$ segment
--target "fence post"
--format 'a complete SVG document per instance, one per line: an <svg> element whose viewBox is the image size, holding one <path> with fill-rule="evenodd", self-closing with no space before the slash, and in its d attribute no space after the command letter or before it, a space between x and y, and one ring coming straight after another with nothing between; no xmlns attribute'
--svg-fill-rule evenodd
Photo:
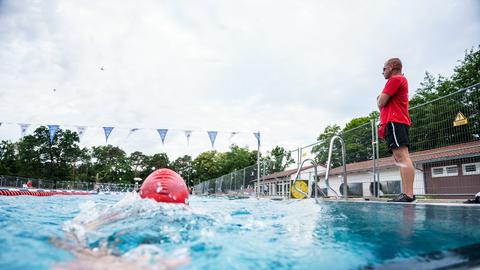
<svg viewBox="0 0 480 270"><path fill-rule="evenodd" d="M376 123L377 123L377 119L375 119L375 129L374 127L375 135L375 140L376 156L377 160L376 161L376 169L375 174L376 172L376 177L378 184L378 188L380 188L380 171L378 167L378 161L380 157L379 156L379 144L378 129ZM379 197L378 191L377 192L377 196L375 197Z"/></svg>
<svg viewBox="0 0 480 270"><path fill-rule="evenodd" d="M244 166L243 171L243 187L245 190L245 179L246 173L246 169Z"/></svg>
<svg viewBox="0 0 480 270"><path fill-rule="evenodd" d="M373 186L373 196L376 197L377 197L378 192L377 190L376 175L376 152L375 128L375 119L371 119L371 138L372 144L371 142L372 148L372 166Z"/></svg>

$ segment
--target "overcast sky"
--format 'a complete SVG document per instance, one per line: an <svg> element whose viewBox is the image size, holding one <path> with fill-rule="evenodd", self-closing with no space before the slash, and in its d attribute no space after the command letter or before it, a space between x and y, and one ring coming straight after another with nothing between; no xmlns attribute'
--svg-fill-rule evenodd
<svg viewBox="0 0 480 270"><path fill-rule="evenodd" d="M426 71L449 76L464 52L480 42L480 1L415 0L389 1L253 0L181 1L177 0L119 1L44 1L0 0L0 123L0 139L16 141L22 136L17 123L33 123L27 133L31 133L39 124L58 124L74 130L76 125L89 126L80 145L88 146L105 144L102 126L115 126L108 142L130 152L137 150L147 153L166 152L173 158L186 154L194 156L201 152L212 149L206 131L219 130L214 149L225 152L231 143L256 149L256 139L251 133L258 130L262 133L262 153L276 145L291 149L314 142L325 126L336 123L342 126L352 118L365 116L375 109L375 99L385 82L381 74L384 61L391 57L400 57L404 63L404 72L410 82L410 96L417 89ZM163 147L156 128L170 129ZM188 145L183 130L194 130ZM141 129L128 137L130 128ZM229 139L231 131L243 132Z"/></svg>

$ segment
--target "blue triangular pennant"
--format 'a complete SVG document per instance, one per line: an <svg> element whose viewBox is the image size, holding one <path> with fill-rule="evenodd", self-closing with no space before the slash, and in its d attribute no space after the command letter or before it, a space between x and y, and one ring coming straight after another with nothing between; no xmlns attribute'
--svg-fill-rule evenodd
<svg viewBox="0 0 480 270"><path fill-rule="evenodd" d="M110 135L110 134L114 128L115 127L103 127L105 135L106 143L108 143L108 139Z"/></svg>
<svg viewBox="0 0 480 270"><path fill-rule="evenodd" d="M55 134L59 127L59 125L47 125L49 130L50 140L50 141L52 144Z"/></svg>
<svg viewBox="0 0 480 270"><path fill-rule="evenodd" d="M214 147L214 143L217 135L219 133L216 131L207 131L209 137L212 145L212 149Z"/></svg>
<svg viewBox="0 0 480 270"><path fill-rule="evenodd" d="M161 138L162 144L164 144L164 141L166 137L168 130L169 129L157 129L157 131L159 134Z"/></svg>
<svg viewBox="0 0 480 270"><path fill-rule="evenodd" d="M257 140L258 146L260 146L260 132L255 132L253 133Z"/></svg>

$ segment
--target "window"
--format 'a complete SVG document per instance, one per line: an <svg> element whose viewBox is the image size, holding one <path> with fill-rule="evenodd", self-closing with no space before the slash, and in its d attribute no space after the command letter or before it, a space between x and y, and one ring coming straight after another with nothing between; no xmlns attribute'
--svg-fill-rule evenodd
<svg viewBox="0 0 480 270"><path fill-rule="evenodd" d="M452 165L450 166L436 167L432 167L432 177L441 177L454 176L458 176L458 169L457 165Z"/></svg>
<svg viewBox="0 0 480 270"><path fill-rule="evenodd" d="M476 162L478 163L474 163L464 164L462 165L463 171L463 175L475 175L480 174L480 162Z"/></svg>

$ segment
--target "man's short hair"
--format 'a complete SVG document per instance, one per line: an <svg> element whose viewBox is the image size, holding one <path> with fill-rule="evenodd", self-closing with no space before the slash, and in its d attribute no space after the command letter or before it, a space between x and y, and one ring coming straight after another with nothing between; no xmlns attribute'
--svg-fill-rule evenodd
<svg viewBox="0 0 480 270"><path fill-rule="evenodd" d="M400 59L398 58L392 58L387 61L387 62L392 68L392 70L402 71L402 63Z"/></svg>

